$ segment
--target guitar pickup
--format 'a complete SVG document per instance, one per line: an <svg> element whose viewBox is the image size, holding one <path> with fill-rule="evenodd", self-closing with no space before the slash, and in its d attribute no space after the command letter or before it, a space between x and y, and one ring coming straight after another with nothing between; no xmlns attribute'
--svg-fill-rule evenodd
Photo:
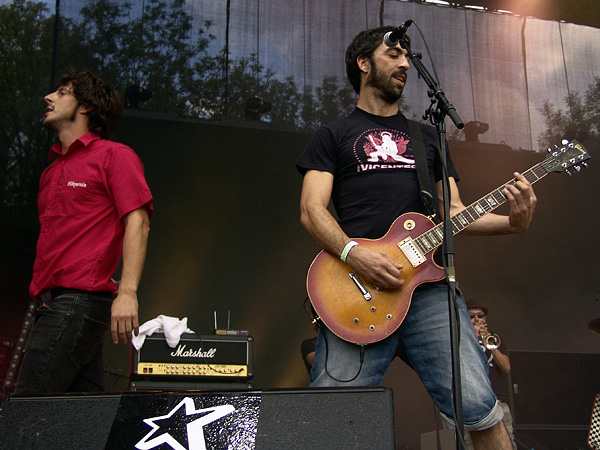
<svg viewBox="0 0 600 450"><path fill-rule="evenodd" d="M420 265L426 261L425 257L415 244L411 237L406 238L397 245L403 253L414 268L418 267Z"/></svg>

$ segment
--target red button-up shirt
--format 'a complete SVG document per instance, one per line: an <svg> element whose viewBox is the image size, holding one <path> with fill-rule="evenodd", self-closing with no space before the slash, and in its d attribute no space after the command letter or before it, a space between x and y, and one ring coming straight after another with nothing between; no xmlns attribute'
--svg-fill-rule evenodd
<svg viewBox="0 0 600 450"><path fill-rule="evenodd" d="M132 149L122 144L102 139L95 133L89 132L75 141L63 156L60 143L55 144L50 151L50 158L58 154L57 158L42 174L38 199L38 210L40 222L40 231L29 294L38 301L40 295L57 287L71 288L92 291L116 291L116 284L110 280L120 262L125 227L121 219L128 213L141 207L146 207L151 218L153 211L152 196L145 180L143 165Z"/></svg>

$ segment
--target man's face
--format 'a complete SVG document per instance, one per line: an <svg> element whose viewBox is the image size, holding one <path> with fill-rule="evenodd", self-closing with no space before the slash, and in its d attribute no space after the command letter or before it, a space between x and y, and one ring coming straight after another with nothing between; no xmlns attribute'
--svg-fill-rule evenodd
<svg viewBox="0 0 600 450"><path fill-rule="evenodd" d="M391 48L382 43L374 52L370 59L370 70L367 76L366 86L374 88L383 100L390 104L395 103L400 99L402 92L407 80L407 71L409 67L409 60L406 50L398 46Z"/></svg>
<svg viewBox="0 0 600 450"><path fill-rule="evenodd" d="M72 84L69 82L67 85L59 87L56 91L43 97L47 104L43 122L45 126L54 131L58 131L63 125L74 122L77 114L79 105L77 100L73 94Z"/></svg>
<svg viewBox="0 0 600 450"><path fill-rule="evenodd" d="M486 315L484 311L482 309L478 308L472 308L468 310L471 322L474 326L477 323L483 324L486 323Z"/></svg>

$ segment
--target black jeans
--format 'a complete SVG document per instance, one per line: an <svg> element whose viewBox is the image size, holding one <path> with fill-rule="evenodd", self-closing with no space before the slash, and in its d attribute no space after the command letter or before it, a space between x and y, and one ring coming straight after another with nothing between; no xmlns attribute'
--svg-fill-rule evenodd
<svg viewBox="0 0 600 450"><path fill-rule="evenodd" d="M112 298L103 293L92 293L80 291L66 290L53 298L47 306L41 306L38 310L26 345L26 349L14 394L32 394L70 392L94 392L103 391L103 364L102 351L105 334L110 327Z"/></svg>

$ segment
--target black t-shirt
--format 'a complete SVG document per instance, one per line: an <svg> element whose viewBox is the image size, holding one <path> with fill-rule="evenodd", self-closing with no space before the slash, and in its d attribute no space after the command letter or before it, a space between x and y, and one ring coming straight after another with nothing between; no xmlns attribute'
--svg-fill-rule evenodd
<svg viewBox="0 0 600 450"><path fill-rule="evenodd" d="M421 197L413 150L406 118L400 113L390 117L375 116L357 108L347 117L318 129L296 165L303 175L309 170L325 171L334 174L332 199L341 227L348 236L375 239L384 236L394 220L403 213L412 212L426 213ZM427 157L432 190L442 176L437 145L436 131L433 127L420 124ZM458 180L458 174L448 154L447 157L448 174Z"/></svg>

